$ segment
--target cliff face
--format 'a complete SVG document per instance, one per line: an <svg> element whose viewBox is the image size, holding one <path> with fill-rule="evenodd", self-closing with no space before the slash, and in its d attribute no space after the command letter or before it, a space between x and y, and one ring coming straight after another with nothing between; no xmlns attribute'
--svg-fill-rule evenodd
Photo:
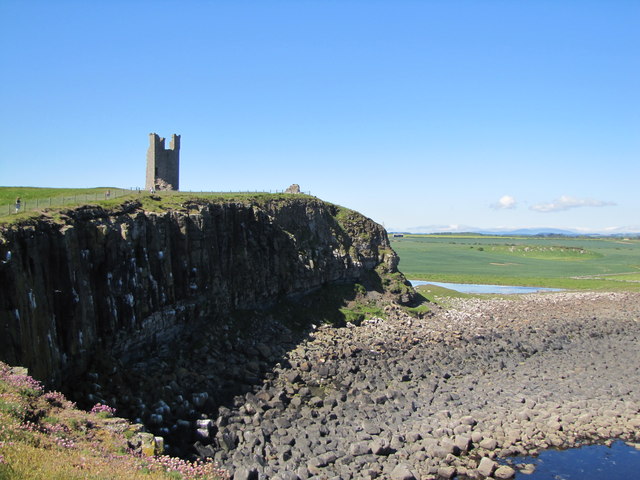
<svg viewBox="0 0 640 480"><path fill-rule="evenodd" d="M161 213L144 212L135 201L111 211L89 206L65 212L60 222L45 219L0 228L0 359L11 364L28 366L31 374L54 385L84 369L96 351L103 350L124 358L134 357L141 348L160 343L179 334L198 319L213 321L236 309L263 308L289 295L304 294L329 283L357 281L368 272L378 268L394 273L398 262L382 227L359 214L307 197L276 197L258 202L210 202L195 200L184 204L180 210Z"/></svg>

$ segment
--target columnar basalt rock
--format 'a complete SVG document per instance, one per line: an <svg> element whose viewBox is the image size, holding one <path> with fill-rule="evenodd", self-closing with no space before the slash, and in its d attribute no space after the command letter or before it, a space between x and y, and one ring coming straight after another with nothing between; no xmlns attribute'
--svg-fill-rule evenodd
<svg viewBox="0 0 640 480"><path fill-rule="evenodd" d="M292 295L302 295L331 283L354 282L378 268L394 273L397 260L383 228L363 216L309 197L275 198L260 203L192 201L181 210L162 213L144 212L135 201L110 211L90 206L64 212L62 222L43 219L0 229L0 282L3 287L0 303L0 359L15 365L25 365L34 376L56 387L68 377L86 370L88 363L95 360L98 352L106 352L126 361L175 337L203 319L214 323L235 310L264 308Z"/></svg>

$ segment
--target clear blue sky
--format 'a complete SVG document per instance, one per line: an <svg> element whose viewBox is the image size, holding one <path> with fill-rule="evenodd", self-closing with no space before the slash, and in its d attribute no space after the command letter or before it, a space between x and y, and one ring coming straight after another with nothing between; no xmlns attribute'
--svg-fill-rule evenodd
<svg viewBox="0 0 640 480"><path fill-rule="evenodd" d="M276 190L295 183L320 198L359 210L392 230L423 226L536 227L582 228L595 231L616 227L640 229L640 2L636 0L462 1L353 0L227 1L44 1L0 0L0 126L3 138L0 154L0 185L76 187L109 186L143 186L148 133L182 134L181 181L182 190Z"/></svg>

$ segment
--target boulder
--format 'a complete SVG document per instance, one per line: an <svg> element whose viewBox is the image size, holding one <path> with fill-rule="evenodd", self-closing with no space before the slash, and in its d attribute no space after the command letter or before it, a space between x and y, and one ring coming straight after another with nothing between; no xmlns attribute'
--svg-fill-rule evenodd
<svg viewBox="0 0 640 480"><path fill-rule="evenodd" d="M393 451L387 439L379 437L370 442L369 446L371 451L375 455L389 455Z"/></svg>
<svg viewBox="0 0 640 480"><path fill-rule="evenodd" d="M390 448L393 450L399 450L404 446L405 442L405 437L402 435L394 434L390 442Z"/></svg>
<svg viewBox="0 0 640 480"><path fill-rule="evenodd" d="M407 464L402 463L395 466L390 475L391 480L416 480L416 477Z"/></svg>
<svg viewBox="0 0 640 480"><path fill-rule="evenodd" d="M292 371L289 371L284 375L287 382L291 384L299 383L302 379L298 371L294 370L290 370Z"/></svg>
<svg viewBox="0 0 640 480"><path fill-rule="evenodd" d="M457 456L461 453L461 450L453 439L447 437L441 438L440 444L446 453L447 454L451 454Z"/></svg>
<svg viewBox="0 0 640 480"><path fill-rule="evenodd" d="M133 449L145 456L152 456L164 454L164 442L162 437L156 437L151 433L139 431L128 442ZM157 441L161 438L161 442Z"/></svg>
<svg viewBox="0 0 640 480"><path fill-rule="evenodd" d="M197 428L207 429L211 429L214 425L214 421L211 419L198 419L197 421L196 419L196 424Z"/></svg>
<svg viewBox="0 0 640 480"><path fill-rule="evenodd" d="M275 480L300 480L300 476L297 474L293 472L289 471L285 471L272 478Z"/></svg>
<svg viewBox="0 0 640 480"><path fill-rule="evenodd" d="M494 477L497 479L506 480L510 479L514 477L516 473L514 469L508 466L503 465L497 468L494 473Z"/></svg>
<svg viewBox="0 0 640 480"><path fill-rule="evenodd" d="M370 447L369 443L365 441L355 442L350 445L349 450L350 455L354 456L360 456L368 454L372 452L372 448Z"/></svg>
<svg viewBox="0 0 640 480"><path fill-rule="evenodd" d="M456 467L452 466L444 466L446 467L442 467L438 468L438 476L447 479L451 479L455 476L457 472Z"/></svg>
<svg viewBox="0 0 640 480"><path fill-rule="evenodd" d="M237 434L233 431L226 429L222 430L224 431L219 432L217 437L220 445L222 448L228 451L235 449L238 443L238 438Z"/></svg>
<svg viewBox="0 0 640 480"><path fill-rule="evenodd" d="M165 450L165 445L164 438L161 436L154 436L155 444L155 455L163 455Z"/></svg>
<svg viewBox="0 0 640 480"><path fill-rule="evenodd" d="M485 438L479 443L479 447L483 448L487 450L494 450L496 449L498 444L496 440L491 438Z"/></svg>
<svg viewBox="0 0 640 480"><path fill-rule="evenodd" d="M233 480L258 480L259 476L259 472L255 468L251 468L241 467L234 472Z"/></svg>
<svg viewBox="0 0 640 480"><path fill-rule="evenodd" d="M376 423L369 421L363 423L363 429L367 434L372 435L379 435L382 431L380 427Z"/></svg>
<svg viewBox="0 0 640 480"><path fill-rule="evenodd" d="M210 442L211 438L210 437L210 432L208 428L198 428L195 433L195 437L196 439L206 443Z"/></svg>
<svg viewBox="0 0 640 480"><path fill-rule="evenodd" d="M461 452L468 452L471 448L471 440L469 437L462 435L456 435L454 438L454 443L456 447L458 447Z"/></svg>
<svg viewBox="0 0 640 480"><path fill-rule="evenodd" d="M487 457L483 457L478 465L477 472L481 475L485 477L490 477L496 468L497 464L494 461Z"/></svg>
<svg viewBox="0 0 640 480"><path fill-rule="evenodd" d="M478 424L477 420L474 417L470 416L465 416L460 419L461 424L467 425L472 427Z"/></svg>

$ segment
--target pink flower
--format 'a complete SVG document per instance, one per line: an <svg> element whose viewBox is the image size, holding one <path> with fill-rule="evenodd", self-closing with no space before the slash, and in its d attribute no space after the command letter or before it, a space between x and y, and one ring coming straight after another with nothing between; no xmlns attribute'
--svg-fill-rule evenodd
<svg viewBox="0 0 640 480"><path fill-rule="evenodd" d="M114 415L116 413L116 409L107 405L104 405L100 403L98 403L92 407L91 412L92 413L102 413L102 412L106 413L110 415Z"/></svg>

